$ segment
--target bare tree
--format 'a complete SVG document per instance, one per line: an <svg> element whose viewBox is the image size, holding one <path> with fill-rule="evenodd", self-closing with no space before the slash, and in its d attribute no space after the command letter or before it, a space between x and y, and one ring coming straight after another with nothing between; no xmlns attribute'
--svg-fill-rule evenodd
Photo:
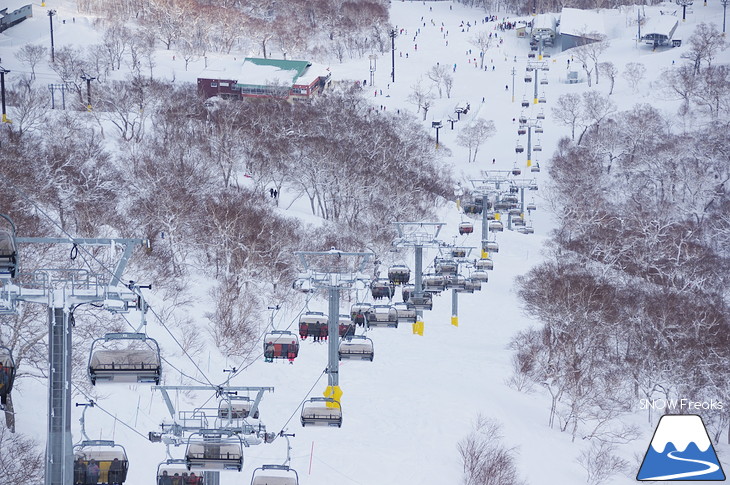
<svg viewBox="0 0 730 485"><path fill-rule="evenodd" d="M638 92L638 86L643 79L646 73L646 68L644 64L635 62L631 62L626 64L625 69L622 75L629 84L634 92Z"/></svg>
<svg viewBox="0 0 730 485"><path fill-rule="evenodd" d="M408 96L408 101L417 106L417 113L420 112L423 107L424 103L431 96L430 87L424 86L423 79L419 78L411 87L412 91Z"/></svg>
<svg viewBox="0 0 730 485"><path fill-rule="evenodd" d="M445 65L437 64L432 67L426 74L429 79L436 85L439 94L439 98L442 98L442 87L445 81L445 77L448 76L448 70Z"/></svg>
<svg viewBox="0 0 730 485"><path fill-rule="evenodd" d="M590 447L581 451L581 453L577 460L580 465L585 469L587 474L586 483L589 485L600 485L611 479L615 475L624 471L628 466L628 462L614 454L615 450L614 446L604 442L591 442Z"/></svg>
<svg viewBox="0 0 730 485"><path fill-rule="evenodd" d="M675 99L680 99L682 103L678 111L681 116L689 113L691 101L700 85L698 77L695 74L694 67L689 64L685 63L677 67L664 70L661 77L661 83L668 96Z"/></svg>
<svg viewBox="0 0 730 485"><path fill-rule="evenodd" d="M468 158L468 162L476 162L478 151L481 144L496 133L495 125L493 121L482 118L476 118L469 122L462 128L457 136L457 142L461 145L467 147L469 151Z"/></svg>
<svg viewBox="0 0 730 485"><path fill-rule="evenodd" d="M11 129L17 132L21 136L28 131L33 131L43 124L46 116L47 104L47 93L43 90L39 89L30 78L23 77L14 84L12 89L9 93L9 97L13 107L12 116L13 122Z"/></svg>
<svg viewBox="0 0 730 485"><path fill-rule="evenodd" d="M582 108L581 95L574 93L568 93L560 96L557 101L557 105L552 108L553 115L558 123L571 127L571 139L575 141L575 130L582 113Z"/></svg>
<svg viewBox="0 0 730 485"><path fill-rule="evenodd" d="M483 69L486 53L491 44L492 40L492 36L491 32L484 31L480 31L475 35L470 38L470 43L478 48L480 53L480 69Z"/></svg>
<svg viewBox="0 0 730 485"><path fill-rule="evenodd" d="M15 53L16 58L21 62L27 65L31 70L31 80L35 80L35 68L38 63L39 62L44 59L47 54L48 49L46 47L34 44L26 44Z"/></svg>
<svg viewBox="0 0 730 485"><path fill-rule="evenodd" d="M453 86L454 79L452 75L447 73L443 78L443 81L447 96L447 98L450 98L451 93Z"/></svg>
<svg viewBox="0 0 730 485"><path fill-rule="evenodd" d="M715 23L706 24L702 21L696 28L689 40L690 49L686 52L682 54L682 58L689 59L693 65L695 74L699 74L702 61L707 62L707 67L711 67L712 62L717 52L725 48L726 42L723 33L718 30Z"/></svg>
<svg viewBox="0 0 730 485"><path fill-rule="evenodd" d="M479 415L476 419L472 430L469 435L460 441L457 446L462 461L464 475L462 481L463 485L523 485L524 481L519 476L515 462L516 449L508 448L502 443L501 426L497 421Z"/></svg>
<svg viewBox="0 0 730 485"><path fill-rule="evenodd" d="M609 79L610 83L610 87L609 96L613 93L615 82L618 71L614 64L611 62L603 62L599 64L599 68L605 76Z"/></svg>
<svg viewBox="0 0 730 485"><path fill-rule="evenodd" d="M0 454L0 482L9 485L23 485L42 481L43 475L43 453L38 444L31 439L19 434L12 434L4 427L0 425L0 449L13 451Z"/></svg>

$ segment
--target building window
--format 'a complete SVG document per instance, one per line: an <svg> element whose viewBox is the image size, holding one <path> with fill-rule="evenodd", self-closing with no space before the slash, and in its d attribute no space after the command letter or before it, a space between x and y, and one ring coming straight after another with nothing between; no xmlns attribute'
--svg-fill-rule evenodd
<svg viewBox="0 0 730 485"><path fill-rule="evenodd" d="M214 88L218 87L218 83L216 82L212 82L211 81L210 86Z"/></svg>

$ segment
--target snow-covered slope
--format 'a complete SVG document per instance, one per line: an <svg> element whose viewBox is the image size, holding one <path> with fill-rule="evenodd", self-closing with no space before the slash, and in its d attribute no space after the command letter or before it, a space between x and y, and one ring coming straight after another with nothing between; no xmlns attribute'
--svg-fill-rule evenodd
<svg viewBox="0 0 730 485"><path fill-rule="evenodd" d="M406 325L395 329L375 329L368 334L375 341L375 361L341 363L344 423L341 429L301 428L298 422L298 407L307 396L320 395L326 385L326 347L307 340L294 364L256 362L230 383L243 386L275 386L275 392L264 396L260 416L270 432L285 429L296 434L292 441L292 466L298 470L301 484L353 484L374 485L458 483L462 470L456 445L470 431L473 420L480 414L501 420L506 445L517 447L519 468L530 484L584 484L584 472L575 460L584 444L572 443L569 435L547 427L549 397L539 389L531 394L517 392L504 383L511 373L509 341L518 330L536 324L523 314L512 288L513 279L541 261L542 251L553 223L541 190L536 193L535 235L528 236L507 231L499 236L500 252L495 255L495 269L481 292L460 296L459 328L451 326L451 294L435 297L434 310L425 314L425 336L414 336ZM453 152L448 161L467 179L486 169L508 170L516 163L524 167L525 157L514 152L521 98L532 98L532 87L521 80L529 47L511 31L494 31L495 23L481 23L487 13L448 2L395 2L391 6L391 22L404 32L396 41L396 82L390 82L390 54L379 57L374 87L367 86L376 111L416 110L407 100L414 83L437 62L455 67L452 98L437 99L424 124L430 128L431 120L447 120L458 100L467 100L474 109L452 129L445 122L439 140ZM168 416L161 398L144 385L111 387L98 404L110 413L87 412L87 430L91 438L113 439L125 445L130 459L129 484L153 484L157 463L165 459L164 446L147 442L146 435ZM662 69L676 64L687 47L654 51L634 41L636 9L603 12L612 45L601 60L614 62L620 72L627 61L645 63L648 77L637 92L619 75L612 99L624 109L636 102L649 102L672 114L679 105L656 96L653 85ZM549 60L548 85L539 87L547 98L543 155L537 181L544 188L549 155L568 130L551 122L550 108L561 93L589 91L587 83L565 84L571 52L555 53ZM3 66L18 74L26 70L12 54L26 42L49 43L46 9L34 4L35 17L0 35ZM46 395L42 383L22 382L15 395L18 431L44 439ZM59 11L54 31L56 46L94 42L99 38L87 17L79 16L72 1L48 4ZM456 144L456 136L464 122L477 116L496 121L497 134L483 145L478 163L466 164L466 149ZM281 463L287 453L284 440L246 449L243 473L223 472L221 484L249 483L253 469L264 463ZM205 68L203 61L193 62L186 73L180 55L160 50L155 74L170 79L193 81ZM619 450L635 469L608 482L614 485L631 483L639 464L632 461L632 453L643 454L653 431L642 415L627 417L642 425L643 436ZM714 1L706 7L698 3L674 36L687 39L698 21L721 21L723 8ZM330 65L333 79L370 79L368 58ZM221 361L208 348L195 358L213 382L225 382L223 369L239 363ZM486 55L486 71L474 66L480 56L469 38L483 28L495 33L499 39ZM189 374L197 375L193 367L153 321L149 333L160 338L167 355ZM225 55L210 54L208 69L237 70L244 53ZM218 405L211 394L175 395L176 404L183 408ZM462 217L451 203L440 216L447 224L443 239L450 243ZM58 82L48 66L38 66L39 79L45 83ZM479 246L477 234L455 239L464 245ZM172 371L165 376L165 384L180 384L181 376ZM278 328L287 328L296 316L292 313L277 321ZM326 310L326 301L317 299L309 304L311 310ZM676 6L645 7L653 15ZM533 117L544 105L531 105L528 110ZM609 92L605 79L593 90ZM192 306L190 311L201 318L205 310ZM183 449L171 449L174 457L182 457ZM716 61L728 62L727 50ZM474 26L462 31L461 22ZM404 262L414 265L410 254Z"/></svg>

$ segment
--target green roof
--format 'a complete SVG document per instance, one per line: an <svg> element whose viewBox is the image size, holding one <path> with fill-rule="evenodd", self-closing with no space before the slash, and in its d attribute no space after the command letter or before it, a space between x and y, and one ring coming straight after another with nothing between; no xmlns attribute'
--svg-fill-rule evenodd
<svg viewBox="0 0 730 485"><path fill-rule="evenodd" d="M263 66L273 66L286 71L297 71L296 78L300 77L311 64L309 61L295 60L270 59L258 58L250 58L246 57L243 62L250 62L256 65Z"/></svg>

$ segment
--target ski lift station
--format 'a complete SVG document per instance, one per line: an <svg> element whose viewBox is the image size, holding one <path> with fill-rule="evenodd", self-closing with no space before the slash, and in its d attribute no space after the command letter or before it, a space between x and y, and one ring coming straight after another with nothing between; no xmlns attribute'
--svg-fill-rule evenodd
<svg viewBox="0 0 730 485"><path fill-rule="evenodd" d="M641 41L655 48L659 46L665 45L671 42L678 26L678 21L676 17L663 15L656 17L651 17L642 30Z"/></svg>
<svg viewBox="0 0 730 485"><path fill-rule="evenodd" d="M582 45L598 41L606 37L606 31L603 16L595 11L564 7L561 12L559 25L560 43L561 51Z"/></svg>
<svg viewBox="0 0 730 485"><path fill-rule="evenodd" d="M534 40L543 40L544 44L549 46L553 45L554 40L557 32L557 20L553 14L541 14L536 16L534 20L531 32L531 38Z"/></svg>

